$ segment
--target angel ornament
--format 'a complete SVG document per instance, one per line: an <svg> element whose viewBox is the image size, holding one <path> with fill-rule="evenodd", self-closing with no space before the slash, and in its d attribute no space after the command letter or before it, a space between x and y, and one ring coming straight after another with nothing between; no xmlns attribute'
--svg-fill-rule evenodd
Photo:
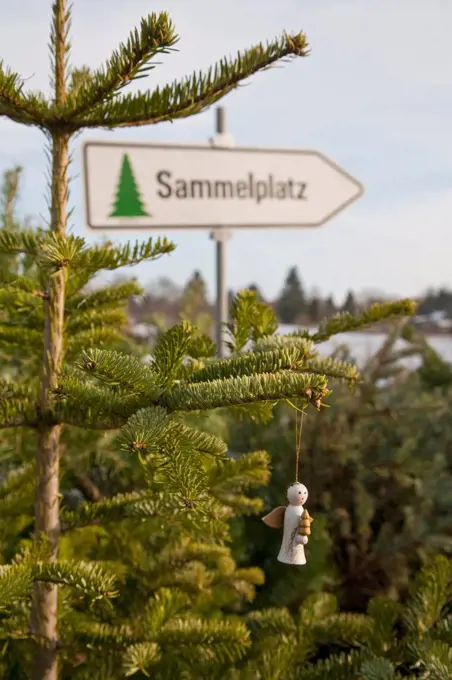
<svg viewBox="0 0 452 680"><path fill-rule="evenodd" d="M306 565L306 560L304 547L308 542L308 537L311 533L310 526L313 520L310 516L307 510L303 506L308 497L308 489L302 484L297 482L288 487L287 493L287 498L290 504L286 507L282 506L277 507L264 517L263 520L267 525L273 528L279 528L283 526L283 536L281 548L277 559L283 563L293 565Z"/></svg>

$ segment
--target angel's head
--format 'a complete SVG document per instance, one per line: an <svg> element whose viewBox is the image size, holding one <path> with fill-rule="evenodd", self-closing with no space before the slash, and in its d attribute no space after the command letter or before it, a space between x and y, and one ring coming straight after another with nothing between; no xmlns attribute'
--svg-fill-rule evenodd
<svg viewBox="0 0 452 680"><path fill-rule="evenodd" d="M288 487L287 494L287 499L291 505L303 505L306 501L308 497L308 491L306 487L302 484L297 482Z"/></svg>

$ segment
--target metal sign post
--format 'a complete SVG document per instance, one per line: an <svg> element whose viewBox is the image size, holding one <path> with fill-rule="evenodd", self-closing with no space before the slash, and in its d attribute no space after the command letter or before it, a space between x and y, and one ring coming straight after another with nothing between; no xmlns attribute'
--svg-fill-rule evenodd
<svg viewBox="0 0 452 680"><path fill-rule="evenodd" d="M226 243L232 236L231 232L224 229L224 227L219 226L211 232L210 238L215 241L216 285L216 303L215 326L215 337L217 349L217 356L220 358L224 357L225 346L224 345L223 332L229 316L228 294L226 282ZM212 146L231 147L234 145L233 138L226 133L225 118L225 109L219 106L216 110L216 135L211 141Z"/></svg>
<svg viewBox="0 0 452 680"><path fill-rule="evenodd" d="M226 283L226 243L231 237L231 233L226 231L222 227L211 233L211 238L215 241L216 263L216 303L215 326L215 337L217 348L217 356L221 358L224 357L224 343L223 334L225 325L228 321L229 316L228 293Z"/></svg>

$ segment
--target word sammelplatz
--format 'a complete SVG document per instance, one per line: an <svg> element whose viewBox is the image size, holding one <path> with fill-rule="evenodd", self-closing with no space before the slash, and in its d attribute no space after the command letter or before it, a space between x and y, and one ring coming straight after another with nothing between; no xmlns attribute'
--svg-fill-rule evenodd
<svg viewBox="0 0 452 680"><path fill-rule="evenodd" d="M281 200L307 200L307 184L290 178L283 181L276 181L271 173L264 179L256 179L253 173L249 173L245 179L231 181L210 179L186 179L173 177L173 173L167 170L161 170L156 175L157 187L157 195L163 199L175 198L180 199L222 199L226 200L233 199L253 200L258 204L264 200L272 199Z"/></svg>

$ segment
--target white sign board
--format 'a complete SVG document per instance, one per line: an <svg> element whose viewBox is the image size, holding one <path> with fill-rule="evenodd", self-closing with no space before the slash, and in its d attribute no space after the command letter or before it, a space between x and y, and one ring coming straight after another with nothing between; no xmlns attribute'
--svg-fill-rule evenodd
<svg viewBox="0 0 452 680"><path fill-rule="evenodd" d="M363 193L362 185L329 159L316 151L177 145L136 143L86 142L83 149L86 222L91 229L178 229L228 227L319 227L358 199Z"/></svg>

